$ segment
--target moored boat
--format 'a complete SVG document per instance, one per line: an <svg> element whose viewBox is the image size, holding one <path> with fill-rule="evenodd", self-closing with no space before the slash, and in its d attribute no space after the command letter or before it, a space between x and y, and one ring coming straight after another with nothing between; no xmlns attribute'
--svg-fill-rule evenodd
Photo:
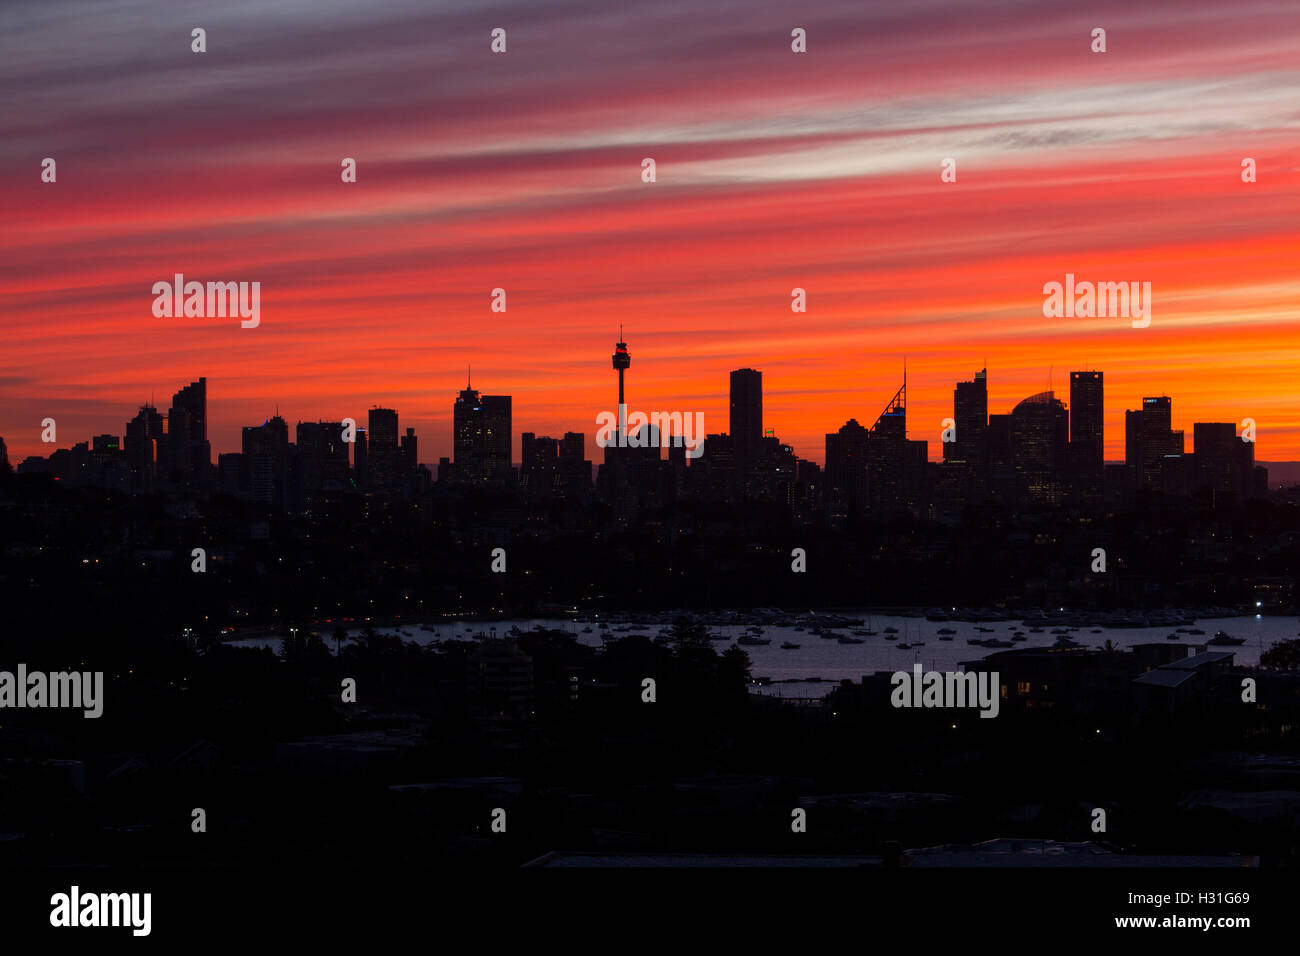
<svg viewBox="0 0 1300 956"><path fill-rule="evenodd" d="M1234 637L1221 630L1216 632L1215 636L1205 643L1209 645L1222 646L1238 646L1246 643L1245 639Z"/></svg>

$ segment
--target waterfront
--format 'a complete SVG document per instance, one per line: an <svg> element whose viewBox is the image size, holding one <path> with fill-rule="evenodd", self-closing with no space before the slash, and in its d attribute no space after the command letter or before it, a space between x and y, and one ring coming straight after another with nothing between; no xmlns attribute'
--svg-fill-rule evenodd
<svg viewBox="0 0 1300 956"><path fill-rule="evenodd" d="M836 627L834 633L848 637L856 629L876 630L876 636L861 636L862 644L845 644L793 626L765 625L760 638L771 644L744 646L751 661L751 675L769 681L752 685L753 692L789 697L821 697L841 680L857 680L868 673L906 669L919 662L928 670L958 670L963 662L978 660L998 650L969 644L968 640L993 638L1008 642L1018 629L1027 639L1013 644L1014 648L1048 648L1056 644L1058 627L1042 627L1038 634L1018 621L978 622L937 622L914 616L872 615L862 628ZM1295 617L1246 615L1197 620L1191 627L1206 632L1200 635L1180 633L1174 625L1134 628L1075 628L1065 635L1085 648L1100 648L1109 640L1118 650L1148 643L1171 643L1166 636L1175 632L1191 654L1221 630L1246 641L1243 645L1207 648L1232 652L1238 665L1253 666L1271 644L1297 637L1300 626ZM473 639L477 635L504 637L514 628L525 631L540 627L563 630L585 645L599 647L608 639L641 636L650 639L668 631L671 624L647 625L614 617L576 620L538 618L485 621L462 619L439 625L408 624L376 628L377 633L395 636L423 647L440 641ZM712 644L718 651L730 646L746 634L747 624L709 625L709 633L727 637ZM230 641L233 646L280 648L280 639L264 637ZM333 626L317 629L330 651L334 652ZM349 638L359 636L361 627L348 625ZM941 629L955 630L951 640L942 640ZM796 649L782 649L783 641L801 645ZM896 628L897 634L886 635L885 628ZM921 644L904 650L899 644Z"/></svg>

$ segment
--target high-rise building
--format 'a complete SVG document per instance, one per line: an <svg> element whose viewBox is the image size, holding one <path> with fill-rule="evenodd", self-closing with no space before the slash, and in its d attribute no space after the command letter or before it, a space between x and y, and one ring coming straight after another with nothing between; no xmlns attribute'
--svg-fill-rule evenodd
<svg viewBox="0 0 1300 956"><path fill-rule="evenodd" d="M1061 481L1067 468L1068 452L1068 413L1063 403L1055 397L1051 390L1025 398L1011 412L1012 452L1019 490L1035 502L1058 503L1062 495Z"/></svg>
<svg viewBox="0 0 1300 956"><path fill-rule="evenodd" d="M408 474L415 472L419 465L418 456L418 440L414 428L408 427L400 442L402 469Z"/></svg>
<svg viewBox="0 0 1300 956"><path fill-rule="evenodd" d="M750 468L759 461L762 445L762 372L748 368L742 368L730 372L730 428L738 466L742 469Z"/></svg>
<svg viewBox="0 0 1300 956"><path fill-rule="evenodd" d="M869 431L854 419L850 419L836 432L825 436L825 495L828 514L834 523L859 518L867 507L867 479Z"/></svg>
<svg viewBox="0 0 1300 956"><path fill-rule="evenodd" d="M242 450L248 475L248 486L244 492L251 501L271 506L283 511L288 480L288 467L289 449L287 421L277 415L266 420L262 425L245 427L242 433Z"/></svg>
<svg viewBox="0 0 1300 956"><path fill-rule="evenodd" d="M118 435L102 434L92 438L91 447L82 464L82 480L87 484L95 487L116 489L125 492L130 492L130 477L125 453Z"/></svg>
<svg viewBox="0 0 1300 956"><path fill-rule="evenodd" d="M1198 492L1207 492L1217 497L1244 499L1250 495L1251 476L1254 469L1254 443L1244 441L1237 435L1235 423L1193 423L1194 448L1193 489Z"/></svg>
<svg viewBox="0 0 1300 956"><path fill-rule="evenodd" d="M221 493L234 497L240 496L248 484L248 477L245 458L242 452L219 454L217 464L217 486Z"/></svg>
<svg viewBox="0 0 1300 956"><path fill-rule="evenodd" d="M1165 395L1157 397L1144 397L1142 407L1144 435L1153 435L1164 434L1171 430L1172 418L1171 399Z"/></svg>
<svg viewBox="0 0 1300 956"><path fill-rule="evenodd" d="M988 406L987 369L976 372L973 380L968 382L958 382L954 390L954 407L955 441L943 444L944 459L960 461L982 466L986 460L987 450Z"/></svg>
<svg viewBox="0 0 1300 956"><path fill-rule="evenodd" d="M124 441L130 485L132 494L148 494L154 490L159 449L165 435L165 422L163 417L152 404L144 404L133 419L126 424Z"/></svg>
<svg viewBox="0 0 1300 956"><path fill-rule="evenodd" d="M340 491L346 488L348 476L348 452L347 443L343 441L344 426L342 422L298 422L296 429L300 492L304 503L308 496L324 491Z"/></svg>
<svg viewBox="0 0 1300 956"><path fill-rule="evenodd" d="M914 469L915 453L907 438L906 411L906 377L903 383L869 430L867 445L867 492L870 509L876 518L891 517L908 506Z"/></svg>
<svg viewBox="0 0 1300 956"><path fill-rule="evenodd" d="M1125 410L1125 464L1130 483L1135 487L1142 484L1142 409Z"/></svg>
<svg viewBox="0 0 1300 956"><path fill-rule="evenodd" d="M1199 457L1229 459L1238 447L1251 443L1241 442L1236 432L1236 426L1232 423L1207 423L1199 422L1193 424L1194 444L1193 452Z"/></svg>
<svg viewBox="0 0 1300 956"><path fill-rule="evenodd" d="M991 414L988 421L987 448L990 476L1008 476L1014 472L1012 415L1008 414Z"/></svg>
<svg viewBox="0 0 1300 956"><path fill-rule="evenodd" d="M206 482L211 466L211 456L206 427L206 377L201 377L175 393L168 416L167 441L167 454L170 472L175 479L200 483Z"/></svg>
<svg viewBox="0 0 1300 956"><path fill-rule="evenodd" d="M824 505L824 486L823 469L814 462L798 458L796 469L797 492L798 496L796 514L802 524L815 522Z"/></svg>
<svg viewBox="0 0 1300 956"><path fill-rule="evenodd" d="M592 461L585 459L585 434L575 432L566 432L559 445L559 467L561 484L567 489L574 490L590 487L592 482Z"/></svg>
<svg viewBox="0 0 1300 956"><path fill-rule="evenodd" d="M467 388L460 392L453 406L453 460L457 475L461 480L474 481L508 477L513 468L512 449L512 421L511 396L495 396L481 395L467 384Z"/></svg>
<svg viewBox="0 0 1300 956"><path fill-rule="evenodd" d="M1104 424L1103 373L1099 371L1076 371L1070 373L1070 455L1071 465L1077 474L1099 481L1104 467Z"/></svg>
<svg viewBox="0 0 1300 956"><path fill-rule="evenodd" d="M552 493L555 489L559 472L559 443L556 439L547 437L537 437L533 432L524 432L521 436L521 450L520 483L530 494L545 495Z"/></svg>
<svg viewBox="0 0 1300 956"><path fill-rule="evenodd" d="M1141 409L1126 412L1126 463L1136 487L1160 490L1164 489L1164 473L1167 459L1182 456L1184 449L1184 432L1171 429L1171 399L1166 396L1144 397Z"/></svg>
<svg viewBox="0 0 1300 956"><path fill-rule="evenodd" d="M797 478L798 460L791 445L782 443L777 437L764 435L763 461L766 465L760 490L763 495L791 509L796 506L798 497Z"/></svg>
<svg viewBox="0 0 1300 956"><path fill-rule="evenodd" d="M711 501L726 501L733 495L736 482L736 466L733 439L729 434L705 435L702 456L690 466L689 474L700 496Z"/></svg>
<svg viewBox="0 0 1300 956"><path fill-rule="evenodd" d="M401 471L398 414L396 410L372 406L368 413L367 454L367 466L370 486L380 491L391 490L396 484Z"/></svg>
<svg viewBox="0 0 1300 956"><path fill-rule="evenodd" d="M353 474L356 487L360 490L367 489L369 480L368 459L368 433L366 428L358 424L355 431L353 446Z"/></svg>
<svg viewBox="0 0 1300 956"><path fill-rule="evenodd" d="M686 485L688 465L687 449L682 435L674 435L669 442L668 453L668 459L674 486L674 493L679 496L684 492Z"/></svg>

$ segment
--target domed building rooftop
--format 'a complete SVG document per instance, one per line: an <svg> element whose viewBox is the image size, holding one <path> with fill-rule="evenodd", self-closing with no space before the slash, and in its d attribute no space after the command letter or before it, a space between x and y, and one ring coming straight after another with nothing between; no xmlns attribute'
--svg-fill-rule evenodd
<svg viewBox="0 0 1300 956"><path fill-rule="evenodd" d="M1055 401L1054 390L1048 390L1028 397L1023 400L1015 407L1015 411L1018 411L1029 406L1046 405L1050 405Z"/></svg>

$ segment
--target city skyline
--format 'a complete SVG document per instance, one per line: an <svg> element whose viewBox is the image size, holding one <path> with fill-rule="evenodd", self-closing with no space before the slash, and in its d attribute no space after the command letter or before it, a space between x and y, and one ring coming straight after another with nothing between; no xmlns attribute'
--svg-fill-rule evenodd
<svg viewBox="0 0 1300 956"><path fill-rule="evenodd" d="M840 407L852 410L847 417L875 417L872 407L886 400L896 386L887 384L902 375L902 363L906 360L913 398L909 403L909 436L931 441L930 461L943 460L938 444L942 419L952 416L951 381L943 379L944 372L911 354L874 366L876 387L844 393ZM42 453L40 420L81 421L76 431L83 434L122 433L122 422L156 399L123 404L126 417L108 401L73 402L74 412L40 412L41 408L68 409L67 399L22 402L37 417L25 426L14 417L13 403L0 401L0 417L10 424L4 435L11 457ZM629 404L649 409L688 406L704 414L708 433L727 432L730 416L727 377L737 366L723 367L709 381L718 385L691 398L670 391L658 375L645 375L647 364L657 360L653 352L638 345L638 369L628 373ZM1254 410L1290 401L1290 393L1256 406L1228 398L1216 404L1214 386L1201 375L1198 402L1180 399L1175 415L1179 421L1230 420L1254 419L1273 450L1271 460L1300 460L1300 447L1289 443L1289 411L1271 421ZM780 387L779 379L765 366L761 372L779 387L764 389L764 429L770 428L808 459L821 462L820 438L829 422L821 416L800 419L790 411L789 389ZM512 432L512 458L519 461L521 432L557 435L577 429L594 434L596 412L617 407L606 382L604 404L594 405L590 421L574 418L570 407L552 399L549 388L534 392L540 403L524 406L524 415ZM1152 394L1153 388L1139 370L1124 378L1105 368L1108 397L1104 411L1105 461L1124 459L1124 412ZM1080 368L1057 366L1044 369L1038 379L1023 374L1004 378L995 363L982 356L969 362L972 372L987 365L991 376L990 412L1004 403L1008 411L1025 396L1051 390L1063 395L1069 391L1068 376ZM416 428L434 451L425 464L451 452L454 430L453 416L429 389L410 397L412 411L403 411L404 422ZM242 424L229 416L250 403L218 394L211 407L213 453L239 450ZM339 420L350 415L338 408L345 403L299 394L304 414L298 421ZM371 407L399 405L379 397L367 398L361 386L361 407L347 406L360 423ZM290 404L271 395L247 420L265 419ZM493 393L520 396L525 393L501 383L492 385ZM933 420L924 437L913 422ZM1173 395L1176 390L1163 386L1154 389L1160 394ZM671 354L656 357L670 365ZM599 385L584 392L602 393ZM592 348L593 357L608 353ZM926 370L918 380L917 365Z"/></svg>
<svg viewBox="0 0 1300 956"><path fill-rule="evenodd" d="M1300 120L1300 0L802 0L434 0L272 0L262 3L61 0L7 5L0 30L0 517L0 579L13 593L0 643L0 860L14 888L0 902L7 933L194 939L218 925L244 937L283 925L295 939L355 926L377 940L460 930L498 941L501 912L534 949L567 914L593 939L620 938L647 922L690 937L765 898L800 939L854 939L883 916L935 949L989 925L1019 941L1164 928L1220 933L1279 926L1300 866Z"/></svg>
<svg viewBox="0 0 1300 956"><path fill-rule="evenodd" d="M1065 408L1071 469L1080 466L1079 454L1087 455L1087 467L1123 463L1133 455L1133 417L1155 401L1164 409L1163 427L1169 429L1188 417L1173 410L1173 395L1145 390L1133 408L1112 408L1104 370L1070 370L1067 402L1053 386L1006 402L1005 411L989 394L990 367L986 365L973 373L971 381L955 380L951 385L948 408L931 433L922 433L914 426L911 400L917 390L908 390L901 407L906 411L904 439L927 444L927 461L934 463L968 459L973 455L970 421L981 422L980 428L988 428L995 418L1009 418L1018 406L1051 396ZM427 460L416 458L412 463L436 468L438 458L456 459L455 450L457 443L474 444L476 457L482 457L482 437L473 438L455 421L475 403L492 409L501 405L500 418L493 423L508 434L509 445L487 453L491 461L473 466L484 477L504 466L515 467L525 459L524 435L554 439L579 433L585 439L584 453L597 462L604 452L596 442L594 416L592 422L570 422L581 427L565 427L549 432L513 422L513 394L489 394L470 388L468 374L465 388L456 393L452 403L452 427L445 443L423 445L434 452ZM396 450L415 438L418 430L409 425L401 410L372 404L360 413L335 417L312 416L283 418L278 404L259 426L239 425L241 440L230 448L217 446L208 440L207 375L180 389L173 398L184 408L190 396L198 392L203 415L199 444L208 446L211 464L215 466L219 455L247 450L248 432L265 426L272 421L294 422L297 429L313 425L337 424L350 417L356 422L357 431ZM826 466L825 441L804 449L787 440L779 426L764 416L765 393L762 370L745 367L730 370L727 393L729 416L711 419L720 427L705 429L708 435L734 435L734 425L739 419L755 448L762 435L773 436L792 449L799 458ZM170 417L164 413L152 427L141 424L146 413L157 415L159 407L153 398L137 407L136 415L114 431L85 434L83 441L98 440L110 436L118 438L129 452L131 427L135 424L155 436L166 430L161 423ZM862 409L849 409L834 423L828 418L823 440L848 423L858 421L873 422L877 416ZM619 371L618 390L624 389L624 370L628 370L629 407L648 408L646 403L635 400L636 376L625 363L620 370L617 360L614 368ZM21 443L1 434L12 467L29 456ZM1180 436L1192 437L1194 425L1226 423L1222 417L1187 422L1188 427L1173 430ZM69 447L61 439L53 446L36 441L31 456L44 457L54 450ZM943 442L944 419L951 419L957 426L955 441ZM1117 456L1095 454L1099 443L1105 452L1117 445L1123 452ZM890 403L898 402L906 387L906 369L902 373L904 386ZM1119 418L1118 436L1106 423ZM1186 440L1178 451L1194 452L1191 442ZM616 356L627 354L626 343L620 341ZM196 463L198 451L191 447L187 457ZM1087 418L1081 419L1074 412L1081 406ZM666 436L661 447L666 458L668 442ZM670 402L665 407L681 407L682 401ZM1234 429L1239 432L1242 422L1233 422ZM742 396L742 407L737 406L737 396ZM978 385L978 396L970 390Z"/></svg>

